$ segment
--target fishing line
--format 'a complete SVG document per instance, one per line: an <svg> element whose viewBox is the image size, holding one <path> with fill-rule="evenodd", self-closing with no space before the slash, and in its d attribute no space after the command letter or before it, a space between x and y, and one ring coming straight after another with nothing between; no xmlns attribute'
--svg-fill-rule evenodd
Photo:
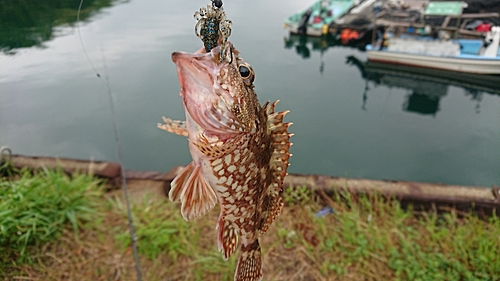
<svg viewBox="0 0 500 281"><path fill-rule="evenodd" d="M100 78L100 74L98 73L89 56L82 39L80 29L80 13L82 5L84 1L85 0L81 0L79 6L77 13L77 32L79 37L80 43L82 47L87 59L97 76L98 77Z"/></svg>
<svg viewBox="0 0 500 281"><path fill-rule="evenodd" d="M133 253L135 265L137 276L137 280L140 281L142 280L141 275L140 265L138 257L137 244L137 238L135 234L132 215L130 205L128 189L123 161L119 130L117 125L117 121L113 95L110 87L109 78L103 50L102 51L106 85L109 101L110 109L112 117L116 146L116 151L118 158L119 163L121 167L121 171L122 185L124 193L126 203L129 228L130 235L132 243Z"/></svg>
<svg viewBox="0 0 500 281"><path fill-rule="evenodd" d="M101 49L105 74L105 82L107 91L112 119L114 133L116 146L116 152L117 154L121 172L122 186L126 204L129 229L132 244L135 267L138 281L142 281L142 278L137 248L137 238L135 234L132 215L130 206L129 195L126 177L125 176L125 171L123 163L122 152L120 140L120 135L118 127L113 95L110 87L109 76L107 73L107 68L104 53L105 52ZM77 28L80 41L82 47L91 66L99 79L101 79L101 77L94 66L84 46L80 31L79 18L82 5L84 0L81 0L77 13Z"/></svg>

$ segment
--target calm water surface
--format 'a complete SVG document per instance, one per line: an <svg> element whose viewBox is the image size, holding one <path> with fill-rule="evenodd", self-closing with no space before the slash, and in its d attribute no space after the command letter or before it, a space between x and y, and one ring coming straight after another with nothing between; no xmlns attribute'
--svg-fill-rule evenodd
<svg viewBox="0 0 500 281"><path fill-rule="evenodd" d="M256 90L261 101L281 99L278 110L291 109L286 120L294 123L290 130L294 132L290 172L322 174L360 178L422 181L455 184L489 186L500 183L500 100L495 81L488 87L423 79L419 76L406 75L400 70L383 73L365 66L366 54L356 48L328 47L329 42L294 41L281 26L284 18L307 5L307 1L226 1L224 5L229 18L234 22L231 39L242 55L256 70ZM166 171L175 166L189 164L190 158L185 139L155 128L163 115L179 119L184 119L175 67L169 55L175 50L193 51L201 47L201 41L195 36L193 12L210 1L134 0L87 2L80 32L93 65L102 78L98 79L80 44L74 18L79 1L53 1L43 2L54 7L28 7L34 12L24 12L27 8L14 5L3 9L12 11L0 17L0 145L9 145L16 154L53 156L116 161L115 142L108 100L106 80L114 96L126 169Z"/></svg>

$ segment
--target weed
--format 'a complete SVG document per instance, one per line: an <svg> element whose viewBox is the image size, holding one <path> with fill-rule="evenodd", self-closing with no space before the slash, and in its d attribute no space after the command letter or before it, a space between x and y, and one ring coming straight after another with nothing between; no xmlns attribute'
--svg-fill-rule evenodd
<svg viewBox="0 0 500 281"><path fill-rule="evenodd" d="M184 264L183 268L186 272L183 278L191 280L203 280L208 275L216 275L216 280L232 280L236 254L230 257L229 261L224 261L216 246L215 217L216 209L209 213L213 216L208 216L187 223L180 214L179 205L168 202L165 198L161 200L149 198L145 200L133 203L132 210L134 217L134 224L139 253L150 261L163 260L162 271L169 268L165 263L175 268L178 263ZM123 223L115 237L122 247L129 247L131 242L127 227ZM112 204L115 210L125 217L125 210L120 200L112 200ZM150 277L157 281L158 275ZM178 271L178 269L171 269L171 271Z"/></svg>
<svg viewBox="0 0 500 281"><path fill-rule="evenodd" d="M495 216L485 222L472 214L461 219L453 212L442 215L429 213L421 217L414 216L411 209L405 210L401 208L398 201L378 195L365 195L354 197L348 193L334 194L335 213L319 218L314 217L314 208L321 208L310 201L306 206L290 207L295 208L301 207L301 212L306 212L308 216L294 216L303 223L314 226L317 239L321 242L317 248L308 248L316 261L321 261L320 269L323 275L333 274L341 280L357 280L345 276L356 276L368 280L496 280L500 279L500 220ZM286 238L287 228L279 228L278 233L285 246L291 243Z"/></svg>
<svg viewBox="0 0 500 281"><path fill-rule="evenodd" d="M485 220L471 214L461 218L453 211L443 214L429 213L417 216L412 212L412 208L402 209L398 201L379 195L354 196L348 193L336 193L328 204L336 211L317 218L315 213L325 207L312 200L311 191L287 189L284 194L289 203L266 234L261 237L265 280L421 280L472 280L487 281L500 280L500 219L494 216ZM133 212L142 268L147 280L232 280L238 252L234 253L228 261L224 261L217 249L215 224L220 211L216 208L202 218L189 222L183 221L178 205L167 202L165 198L133 201ZM134 279L133 264L130 249L124 249L130 242L124 207L120 201L113 200L103 220L109 227L97 228L92 224L84 231L93 233L85 237L103 236L103 241L118 241L116 245L110 243L95 250L96 238L92 247L82 247L84 253L78 257L97 260L65 260L74 253L73 243L67 243L67 249L55 251L50 254L64 262L53 261L45 267L36 267L38 274L28 274L42 280L106 280L115 278L118 271L121 281ZM63 279L48 278L45 270L68 273ZM81 263L92 264L86 273L81 271Z"/></svg>
<svg viewBox="0 0 500 281"><path fill-rule="evenodd" d="M193 228L180 216L176 214L172 204L167 204L162 200L143 200L141 203L132 205L132 212L134 215L134 221L139 252L143 255L152 260L156 259L161 252L169 255L172 259L176 260L179 255L190 255L193 249L191 248L192 242L196 243L200 236L199 231ZM117 241L125 247L131 246L130 235L127 228L120 232L116 236ZM112 203L124 214L125 210L120 200L116 200Z"/></svg>
<svg viewBox="0 0 500 281"><path fill-rule="evenodd" d="M289 230L285 228L279 228L278 231L278 235L281 239L283 241L283 245L285 249L291 249L295 247L298 239L297 232L294 230Z"/></svg>
<svg viewBox="0 0 500 281"><path fill-rule="evenodd" d="M14 266L23 263L32 261L27 249L30 247L35 249L48 242L53 241L59 236L68 222L76 233L83 222L94 220L96 213L94 199L101 196L100 183L91 177L84 175L78 175L68 176L59 170L55 171L45 169L33 175L25 171L21 171L20 177L14 181L0 178L0 253L0 263L6 265L10 264Z"/></svg>
<svg viewBox="0 0 500 281"><path fill-rule="evenodd" d="M287 204L294 205L292 204L306 203L306 204L310 202L312 198L312 190L305 186L299 187L293 187L291 186L287 188L286 187L283 194L284 200Z"/></svg>
<svg viewBox="0 0 500 281"><path fill-rule="evenodd" d="M0 177L10 177L15 174L17 170L13 165L12 161L3 155L3 151L0 151Z"/></svg>

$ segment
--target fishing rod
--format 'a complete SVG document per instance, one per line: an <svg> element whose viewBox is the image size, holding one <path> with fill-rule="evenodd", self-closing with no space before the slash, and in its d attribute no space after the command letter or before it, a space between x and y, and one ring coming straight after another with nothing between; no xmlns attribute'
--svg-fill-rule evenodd
<svg viewBox="0 0 500 281"><path fill-rule="evenodd" d="M137 247L137 238L135 234L134 226L130 203L127 182L125 175L125 170L123 162L122 151L120 139L120 135L118 127L114 100L109 81L105 59L103 53L103 62L105 69L105 80L102 80L106 86L112 120L116 146L116 151L120 167L123 193L125 198L126 204L128 222L130 238L132 243L133 255L136 273L138 281L142 281L142 277ZM81 0L77 13L77 30L81 45L88 60L94 71L99 79L103 79L97 71L93 64L83 43L80 30L80 12L84 0Z"/></svg>

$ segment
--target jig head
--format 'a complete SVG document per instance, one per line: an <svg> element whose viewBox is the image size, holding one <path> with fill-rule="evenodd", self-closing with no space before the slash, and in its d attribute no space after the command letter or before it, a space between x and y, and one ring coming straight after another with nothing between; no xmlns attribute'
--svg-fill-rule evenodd
<svg viewBox="0 0 500 281"><path fill-rule="evenodd" d="M222 0L212 0L212 5L208 5L195 12L194 17L197 21L195 28L195 33L203 42L206 51L209 52L214 48L220 44L224 46L231 33L231 28L232 24L231 20L226 19L226 14L222 7ZM224 57L224 53L221 53L221 62ZM224 51L224 47L221 49Z"/></svg>

